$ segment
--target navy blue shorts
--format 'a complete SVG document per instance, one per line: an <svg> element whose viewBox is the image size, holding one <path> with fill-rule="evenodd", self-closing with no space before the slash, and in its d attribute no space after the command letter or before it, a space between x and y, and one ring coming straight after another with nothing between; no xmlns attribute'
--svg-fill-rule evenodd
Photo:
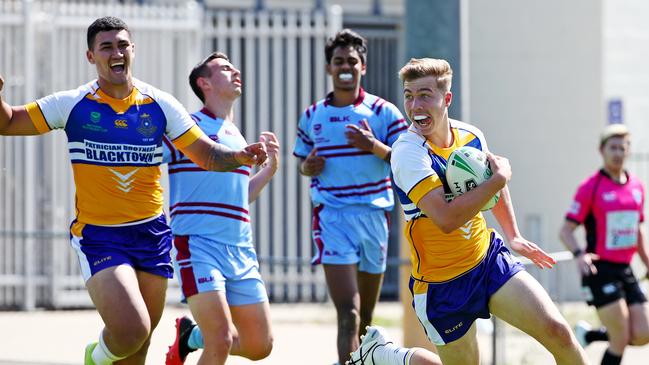
<svg viewBox="0 0 649 365"><path fill-rule="evenodd" d="M413 306L420 322L423 326L430 341L437 345L444 345L460 338L469 330L473 322L478 318L490 318L488 305L490 297L512 277L517 273L524 270L524 266L511 254L504 244L501 235L492 231L490 243L486 256L479 264L467 272L456 278L442 283L432 283L416 280L411 277L410 282L410 290L413 296Z"/></svg>
<svg viewBox="0 0 649 365"><path fill-rule="evenodd" d="M170 253L172 242L171 230L167 224L163 214L155 219L147 222L127 226L111 227L86 224L81 228L81 236L77 236L71 233L71 244L78 256L83 277L85 281L98 272L109 267L125 264L132 266L135 270L147 272L170 279L173 275Z"/></svg>

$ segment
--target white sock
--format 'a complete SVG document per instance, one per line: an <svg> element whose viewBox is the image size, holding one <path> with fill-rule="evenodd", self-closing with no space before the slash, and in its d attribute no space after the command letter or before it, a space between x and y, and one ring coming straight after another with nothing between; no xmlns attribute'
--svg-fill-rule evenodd
<svg viewBox="0 0 649 365"><path fill-rule="evenodd" d="M375 364L380 365L409 365L410 360L416 349L400 347L392 343L386 343L388 344L377 346L374 350L372 356Z"/></svg>
<svg viewBox="0 0 649 365"><path fill-rule="evenodd" d="M119 357L111 353L107 347L103 338L103 334L100 335L98 343L92 353L92 359L96 365L112 365L116 361L123 359L125 357Z"/></svg>

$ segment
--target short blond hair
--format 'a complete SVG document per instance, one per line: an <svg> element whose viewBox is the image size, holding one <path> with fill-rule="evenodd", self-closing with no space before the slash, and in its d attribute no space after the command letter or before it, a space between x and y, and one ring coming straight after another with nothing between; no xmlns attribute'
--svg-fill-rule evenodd
<svg viewBox="0 0 649 365"><path fill-rule="evenodd" d="M402 82L409 81L429 76L433 76L437 78L437 88L444 91L450 91L452 80L453 72L449 63L445 59L423 58L419 59L411 58L409 62L400 69L399 76Z"/></svg>
<svg viewBox="0 0 649 365"><path fill-rule="evenodd" d="M600 148L604 146L608 140L614 137L627 137L630 133L627 127L623 124L608 124L602 131L600 135Z"/></svg>

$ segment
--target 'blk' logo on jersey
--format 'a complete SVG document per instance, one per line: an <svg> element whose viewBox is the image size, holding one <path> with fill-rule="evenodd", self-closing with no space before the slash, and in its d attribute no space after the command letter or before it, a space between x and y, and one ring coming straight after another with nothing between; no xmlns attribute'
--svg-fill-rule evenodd
<svg viewBox="0 0 649 365"><path fill-rule="evenodd" d="M335 116L333 116L329 118L330 122L350 122L350 116L345 116L341 117Z"/></svg>

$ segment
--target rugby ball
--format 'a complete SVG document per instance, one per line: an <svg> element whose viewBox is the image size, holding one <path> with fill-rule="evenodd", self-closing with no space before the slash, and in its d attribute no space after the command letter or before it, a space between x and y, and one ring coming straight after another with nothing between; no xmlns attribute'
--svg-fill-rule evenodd
<svg viewBox="0 0 649 365"><path fill-rule="evenodd" d="M447 162L446 175L446 180L455 198L471 190L481 184L492 176L492 174L486 154L482 151L473 147L465 146L457 149L451 153ZM499 199L500 191L492 197L492 199L480 210L485 211L494 207Z"/></svg>

